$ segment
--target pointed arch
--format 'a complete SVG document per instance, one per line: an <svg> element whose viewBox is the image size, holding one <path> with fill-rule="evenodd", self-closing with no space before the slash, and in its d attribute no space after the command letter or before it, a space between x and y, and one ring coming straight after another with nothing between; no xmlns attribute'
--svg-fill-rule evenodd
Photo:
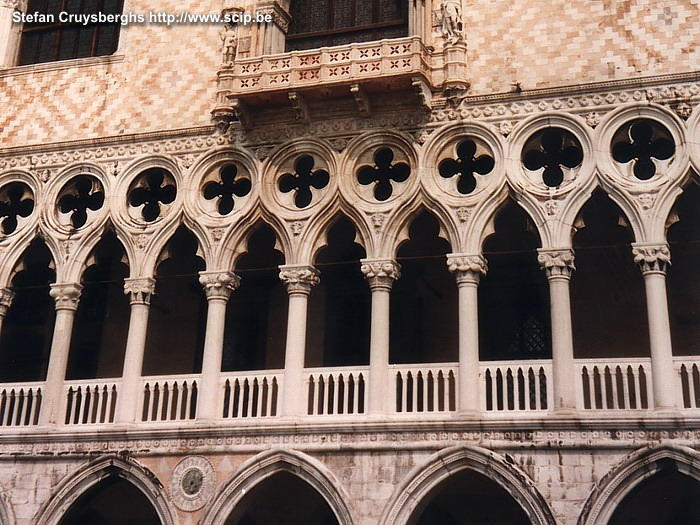
<svg viewBox="0 0 700 525"><path fill-rule="evenodd" d="M424 464L416 466L395 489L387 504L379 522L385 525L402 525L407 523L429 493L454 474L464 469L468 469L484 475L497 483L518 503L533 525L555 525L555 520L545 500L527 475L516 466L494 452L478 447L458 447L444 449L430 457Z"/></svg>
<svg viewBox="0 0 700 525"><path fill-rule="evenodd" d="M168 505L166 494L160 481L155 474L132 459L111 456L97 459L81 467L65 478L57 487L47 502L36 515L34 521L38 525L59 525L66 511L77 499L106 478L116 476L127 481L137 488L147 499L160 519L162 525L177 525L176 515Z"/></svg>
<svg viewBox="0 0 700 525"><path fill-rule="evenodd" d="M646 480L659 473L676 472L690 477L700 482L700 453L690 448L677 445L661 445L640 449L627 456L599 481L587 498L578 521L578 525L603 525L607 524L618 506L633 490Z"/></svg>
<svg viewBox="0 0 700 525"><path fill-rule="evenodd" d="M340 525L352 525L357 523L353 518L347 505L349 497L331 471L319 461L298 451L283 449L272 449L253 457L242 464L237 471L222 487L210 506L206 510L201 520L201 525L218 525L225 522L228 516L241 501L246 493L263 481L280 472L291 473L310 485L322 496L333 512Z"/></svg>

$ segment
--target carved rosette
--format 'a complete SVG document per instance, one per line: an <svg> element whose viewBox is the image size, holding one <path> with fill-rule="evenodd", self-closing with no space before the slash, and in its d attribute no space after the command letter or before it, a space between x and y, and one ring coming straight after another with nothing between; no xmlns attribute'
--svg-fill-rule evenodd
<svg viewBox="0 0 700 525"><path fill-rule="evenodd" d="M140 278L129 278L125 279L124 289L124 293L130 297L130 304L142 304L146 305L150 304L151 297L155 292L155 279L148 277L142 277Z"/></svg>
<svg viewBox="0 0 700 525"><path fill-rule="evenodd" d="M475 255L457 254L448 254L447 261L448 270L455 274L458 283L478 283L482 275L486 275L488 268L486 259L480 254Z"/></svg>
<svg viewBox="0 0 700 525"><path fill-rule="evenodd" d="M56 310L69 310L73 311L77 310L78 304L83 287L79 284L75 283L65 283L57 284L52 284L49 292L50 296L54 299L56 304L55 306Z"/></svg>
<svg viewBox="0 0 700 525"><path fill-rule="evenodd" d="M390 290L394 281L399 279L401 275L401 266L393 260L362 260L361 271L369 283L371 290Z"/></svg>
<svg viewBox="0 0 700 525"><path fill-rule="evenodd" d="M643 274L654 273L666 273L668 267L671 263L671 255L667 244L660 244L658 245L633 245L632 249L634 258L634 263L639 266Z"/></svg>
<svg viewBox="0 0 700 525"><path fill-rule="evenodd" d="M4 318L11 305L15 295L13 291L7 288L2 288L0 291L0 318Z"/></svg>
<svg viewBox="0 0 700 525"><path fill-rule="evenodd" d="M229 299L231 293L240 286L240 277L232 272L226 271L214 272L200 272L199 282L204 288L207 299L212 300L216 299L225 301Z"/></svg>
<svg viewBox="0 0 700 525"><path fill-rule="evenodd" d="M559 250L538 250L538 262L543 270L546 272L548 278L564 278L569 279L575 269L574 260L575 256L573 250L569 249L561 249Z"/></svg>
<svg viewBox="0 0 700 525"><path fill-rule="evenodd" d="M279 277L286 285L289 294L309 294L313 286L317 285L320 281L319 277L320 273L317 269L311 266L281 266Z"/></svg>

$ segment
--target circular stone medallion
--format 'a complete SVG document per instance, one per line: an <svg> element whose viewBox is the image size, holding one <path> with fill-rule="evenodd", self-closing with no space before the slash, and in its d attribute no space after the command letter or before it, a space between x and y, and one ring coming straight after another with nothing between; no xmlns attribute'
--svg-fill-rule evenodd
<svg viewBox="0 0 700 525"><path fill-rule="evenodd" d="M215 471L212 465L206 458L198 456L190 456L183 459L178 463L173 472L170 485L170 492L172 500L179 509L190 512L200 509L206 504L213 494L215 489Z"/></svg>

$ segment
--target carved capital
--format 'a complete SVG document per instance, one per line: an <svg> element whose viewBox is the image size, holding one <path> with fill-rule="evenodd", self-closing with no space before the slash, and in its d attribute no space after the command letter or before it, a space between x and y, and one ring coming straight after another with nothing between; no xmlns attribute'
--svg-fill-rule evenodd
<svg viewBox="0 0 700 525"><path fill-rule="evenodd" d="M0 8L8 8L19 11L24 11L25 0L0 0Z"/></svg>
<svg viewBox="0 0 700 525"><path fill-rule="evenodd" d="M652 273L666 273L667 268L671 263L671 255L667 243L655 245L642 245L636 244L632 246L632 250L635 264L638 264L643 274Z"/></svg>
<svg viewBox="0 0 700 525"><path fill-rule="evenodd" d="M280 266L280 272L279 277L286 285L289 294L309 294L313 286L317 285L320 281L319 276L320 272L315 268L311 266Z"/></svg>
<svg viewBox="0 0 700 525"><path fill-rule="evenodd" d="M391 289L394 281L399 279L401 275L401 266L393 260L368 260L366 259L361 261L361 271L369 283L371 290L380 289Z"/></svg>
<svg viewBox="0 0 700 525"><path fill-rule="evenodd" d="M124 288L124 293L130 296L130 304L150 304L150 300L155 291L155 279L148 277L141 277L139 278L129 278L125 279Z"/></svg>
<svg viewBox="0 0 700 525"><path fill-rule="evenodd" d="M82 285L75 283L63 283L59 284L55 283L51 285L49 293L51 297L55 300L56 306L55 304L56 310L70 310L75 311L77 308L81 293L83 288Z"/></svg>
<svg viewBox="0 0 700 525"><path fill-rule="evenodd" d="M0 317L5 317L5 316L11 305L15 295L13 291L7 288L2 288L0 291Z"/></svg>
<svg viewBox="0 0 700 525"><path fill-rule="evenodd" d="M288 32L291 19L290 15L278 2L274 1L258 6L255 11L256 16L271 15L274 24L277 25L284 34Z"/></svg>
<svg viewBox="0 0 700 525"><path fill-rule="evenodd" d="M211 272L200 272L199 282L204 287L206 296L208 300L215 299L219 299L228 300L232 291L238 288L240 284L240 277L232 272L226 271L219 272L213 271Z"/></svg>
<svg viewBox="0 0 700 525"><path fill-rule="evenodd" d="M575 269L574 262L574 252L570 249L561 249L559 250L538 250L538 262L543 270L546 272L548 278L558 277L563 278L570 278Z"/></svg>
<svg viewBox="0 0 700 525"><path fill-rule="evenodd" d="M456 277L458 283L478 283L481 275L486 275L488 268L486 259L480 254L475 255L459 254L447 254L447 265L449 271L455 273Z"/></svg>

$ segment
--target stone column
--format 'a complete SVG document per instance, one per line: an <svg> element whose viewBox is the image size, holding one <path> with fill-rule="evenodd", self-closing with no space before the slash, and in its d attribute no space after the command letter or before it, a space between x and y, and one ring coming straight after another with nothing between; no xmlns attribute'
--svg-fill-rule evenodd
<svg viewBox="0 0 700 525"><path fill-rule="evenodd" d="M280 266L280 279L286 284L289 297L288 317L283 394L283 416L294 416L305 415L307 411L307 401L304 389L303 378L303 372L305 361L305 353L308 297L313 286L319 283L319 273L317 269L311 266Z"/></svg>
<svg viewBox="0 0 700 525"><path fill-rule="evenodd" d="M393 411L391 404L394 395L389 394L395 390L388 386L394 384L388 373L390 338L390 293L394 281L400 278L400 265L390 260L370 260L364 259L362 263L361 270L368 282L371 290L371 318L370 351L369 389L368 400L368 413L376 415L387 414Z"/></svg>
<svg viewBox="0 0 700 525"><path fill-rule="evenodd" d="M59 418L66 401L64 393L64 382L66 374L74 319L82 289L82 285L75 283L51 284L50 295L55 301L56 315L45 386L40 417L40 424L54 424L60 422Z"/></svg>
<svg viewBox="0 0 700 525"><path fill-rule="evenodd" d="M7 313L11 305L14 298L15 294L11 289L7 288L2 288L0 291L0 335L2 332L2 327Z"/></svg>
<svg viewBox="0 0 700 525"><path fill-rule="evenodd" d="M208 305L206 330L203 354L202 371L199 392L198 419L207 420L213 420L222 416L218 411L220 394L223 392L219 385L220 379L225 328L227 302L231 294L240 284L240 278L232 272L226 271L200 272L199 280L205 290Z"/></svg>
<svg viewBox="0 0 700 525"><path fill-rule="evenodd" d="M634 261L640 268L644 277L650 339L652 379L654 407L658 409L671 409L676 407L679 381L674 369L665 278L667 268L670 263L670 251L666 243L653 245L632 244Z"/></svg>
<svg viewBox="0 0 700 525"><path fill-rule="evenodd" d="M130 318L123 368L121 387L119 391L119 409L117 421L121 423L130 423L137 420L139 406L137 406L140 396L140 383L146 339L150 302L151 297L155 291L156 280L147 276L138 278L126 278L124 286L125 294L129 295L131 307Z"/></svg>
<svg viewBox="0 0 700 525"><path fill-rule="evenodd" d="M549 283L551 327L552 333L552 383L554 403L554 410L561 412L573 412L576 408L576 381L581 380L576 377L573 346L573 339L569 285L574 267L574 252L570 249L563 249L551 250L539 249L538 260L541 267L545 270Z"/></svg>
<svg viewBox="0 0 700 525"><path fill-rule="evenodd" d="M455 274L458 287L459 350L458 407L458 412L475 415L481 410L480 401L479 352L478 301L478 287L481 276L487 273L487 263L483 255L447 254L447 261L448 269Z"/></svg>

